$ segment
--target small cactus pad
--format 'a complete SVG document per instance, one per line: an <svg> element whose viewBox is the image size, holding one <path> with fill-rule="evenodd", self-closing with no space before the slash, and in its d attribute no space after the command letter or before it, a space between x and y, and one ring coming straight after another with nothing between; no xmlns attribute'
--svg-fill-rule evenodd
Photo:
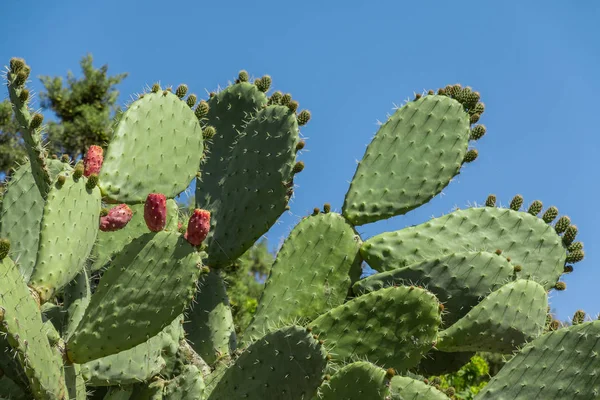
<svg viewBox="0 0 600 400"><path fill-rule="evenodd" d="M445 96L429 95L412 102L407 103L393 114L381 127L368 147L362 160L359 164L346 196L343 208L343 215L356 226L403 214L429 201L446 187L454 176L458 174L467 151L470 136L469 117L459 102Z"/></svg>
<svg viewBox="0 0 600 400"><path fill-rule="evenodd" d="M33 392L37 393L36 398L49 400L62 399L65 395L64 373L60 354L50 346L47 337L46 328L43 324L39 309L23 279L18 269L10 258L5 258L0 264L0 334L7 334L6 338L11 347L16 351L18 359L27 376L29 383Z"/></svg>
<svg viewBox="0 0 600 400"><path fill-rule="evenodd" d="M67 391L67 395L65 399L83 400L87 398L86 383L81 372L81 366L78 364L68 364L64 366L65 374L65 384Z"/></svg>
<svg viewBox="0 0 600 400"><path fill-rule="evenodd" d="M47 301L58 291L68 284L80 271L91 251L99 229L99 215L101 207L101 195L97 186L91 190L86 188L85 177L78 180L69 177L61 187L52 186L45 205L41 228L38 255L34 270L28 284L38 292L41 302Z"/></svg>
<svg viewBox="0 0 600 400"><path fill-rule="evenodd" d="M325 350L313 336L303 328L298 326L291 326L268 334L252 344L244 351L231 367L227 369L209 396L207 400L217 400L244 399L253 400L276 399L296 400L311 399L320 385L327 361Z"/></svg>
<svg viewBox="0 0 600 400"><path fill-rule="evenodd" d="M513 277L513 266L504 258L493 253L481 252L466 252L453 254L439 258L422 261L406 267L375 274L357 282L353 287L353 291L358 294L396 285L419 285L425 287L437 297L444 306L443 324L447 327L459 320L484 297L504 284Z"/></svg>
<svg viewBox="0 0 600 400"><path fill-rule="evenodd" d="M340 362L357 357L374 362L386 368L393 368L400 372L413 367L418 364L422 356L432 348L440 322L440 310L438 300L428 291L415 287L390 287L366 294L337 307L322 315L309 324L314 334L332 348L333 361Z"/></svg>
<svg viewBox="0 0 600 400"><path fill-rule="evenodd" d="M520 277L535 279L547 289L553 288L559 277L563 273L566 256L561 237L556 234L553 228L540 219L526 212L519 212L508 209L489 207L482 207L455 211L442 217L433 219L425 223L398 231L385 233L372 237L362 245L361 254L371 267L381 271L407 266L426 259L436 258L443 254L476 250L492 252L500 249L502 255L510 258L512 264L522 266Z"/></svg>
<svg viewBox="0 0 600 400"><path fill-rule="evenodd" d="M88 386L102 386L125 385L142 381L148 380L162 371L166 363L162 353L170 346L177 345L180 327L183 318L179 317L159 333L146 341L128 350L104 357L89 361L81 366L83 375Z"/></svg>
<svg viewBox="0 0 600 400"><path fill-rule="evenodd" d="M91 293L87 272L85 268L64 288L64 310L66 311L64 314L64 331L63 336L66 337L70 336L76 328L81 320L90 301Z"/></svg>
<svg viewBox="0 0 600 400"><path fill-rule="evenodd" d="M118 231L110 232L98 231L97 241L93 249L92 254L93 263L91 269L92 272L99 270L103 267L118 253L128 244L134 239L148 232L144 217L144 204L137 204L129 207L133 213L132 218L126 226ZM178 206L175 200L171 199L167 199L167 223L165 229L172 231L177 230L178 218Z"/></svg>
<svg viewBox="0 0 600 400"><path fill-rule="evenodd" d="M442 392L434 387L423 382L409 377L401 376L394 376L391 380L390 385L391 399L408 400L449 400L449 398Z"/></svg>
<svg viewBox="0 0 600 400"><path fill-rule="evenodd" d="M527 345L500 370L476 397L477 400L500 399L506 400L529 399L597 399L600 393L600 377L598 373L598 355L600 351L600 321L594 321L556 330L546 334L534 340Z"/></svg>
<svg viewBox="0 0 600 400"><path fill-rule="evenodd" d="M9 239L11 243L11 251L18 255L18 266L24 279L28 281L33 271L36 262L39 245L40 222L43 216L45 200L37 185L31 170L30 162L18 167L12 176L4 193L0 215L0 237ZM63 169L71 169L68 165L56 160L48 160L48 167L53 180Z"/></svg>
<svg viewBox="0 0 600 400"><path fill-rule="evenodd" d="M268 278L255 315L252 322L246 331L246 335L255 338L261 337L268 330L279 325L281 319L305 318L311 320L344 302L351 284L359 278L361 273L361 261L358 254L361 242L359 237L352 227L341 215L334 213L312 215L304 219L293 229L280 250Z"/></svg>
<svg viewBox="0 0 600 400"><path fill-rule="evenodd" d="M285 107L277 105L273 105L260 110L236 139L233 151L224 163L229 167L221 177L223 181L218 207L207 208L211 213L211 232L207 240L209 257L207 263L210 267L227 265L241 255L269 230L284 211L289 200L287 182L293 181L296 156L295 146L299 141L299 134L296 116Z"/></svg>
<svg viewBox="0 0 600 400"><path fill-rule="evenodd" d="M187 316L184 326L186 337L191 346L206 363L213 365L219 357L227 357L236 349L236 337L230 305L224 283L218 271L212 270L209 272L201 275L195 300L187 312Z"/></svg>
<svg viewBox="0 0 600 400"><path fill-rule="evenodd" d="M69 358L72 362L81 363L130 349L157 334L181 314L193 296L201 265L200 257L178 232L161 231L156 233L147 233L135 239L122 250L111 263L102 277L86 311L76 330L67 340L67 350ZM103 337L101 344L97 341Z"/></svg>
<svg viewBox="0 0 600 400"><path fill-rule="evenodd" d="M228 168L227 160L231 153L234 143L254 114L267 103L267 97L253 84L246 82L241 82L228 87L208 100L209 109L206 118L206 124L214 127L217 131L209 147L210 151L207 158L200 168L202 172L202 179L196 179L196 206L200 208L209 209L209 205L220 197L221 187L220 182Z"/></svg>
<svg viewBox="0 0 600 400"><path fill-rule="evenodd" d="M163 397L164 400L203 400L204 398L205 384L200 370L196 367L192 365L185 365L182 369L181 374L172 379L165 385Z"/></svg>
<svg viewBox="0 0 600 400"><path fill-rule="evenodd" d="M389 392L387 385L389 381L386 376L385 370L369 362L360 361L346 365L334 374L329 381L325 381L321 387L318 398L322 400L362 400L366 399L373 400L385 400Z"/></svg>
<svg viewBox="0 0 600 400"><path fill-rule="evenodd" d="M134 102L121 116L106 153L100 176L99 184L103 194L114 201L127 203L144 201L148 193L162 193L171 199L187 188L195 175L203 153L202 129L194 113L185 102L172 93L160 93L149 93Z"/></svg>
<svg viewBox="0 0 600 400"><path fill-rule="evenodd" d="M545 289L534 281L526 280L516 280L505 285L490 294L456 323L440 333L437 346L439 350L450 352L461 351L481 351L497 353L510 353L528 341L540 335L544 328L548 303Z"/></svg>

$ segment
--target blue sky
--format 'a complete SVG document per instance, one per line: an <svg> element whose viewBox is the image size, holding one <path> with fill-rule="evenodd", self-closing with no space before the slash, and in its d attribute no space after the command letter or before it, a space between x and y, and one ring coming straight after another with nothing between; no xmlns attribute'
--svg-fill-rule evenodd
<svg viewBox="0 0 600 400"><path fill-rule="evenodd" d="M409 214L359 228L363 238L422 222L474 202L481 203L492 192L506 205L517 192L523 195L527 205L536 198L570 216L580 231L578 238L585 242L586 260L575 265L575 272L564 278L568 290L551 295L551 304L561 318L569 318L579 307L596 316L600 311L599 270L600 213L594 210L600 194L600 142L597 125L591 117L597 113L597 101L592 100L600 91L599 3L593 1L571 2L547 1L512 2L450 1L399 2L283 1L244 2L240 1L156 1L134 2L107 0L100 2L7 0L0 11L4 34L0 36L0 62L7 64L11 56L24 56L36 75L66 75L67 69L79 74L79 60L85 53L93 53L96 67L108 63L110 73L129 72L129 77L119 86L122 104L155 80L171 86L184 82L198 95L225 85L243 68L255 76L272 75L275 89L292 93L302 108L310 109L314 118L301 132L309 139L302 157L307 167L295 180L298 186L291 209L267 235L274 247L301 217L328 201L339 211L356 166L378 125L394 107L417 92L459 82L480 91L487 108L482 120L489 132L476 146L480 154L477 161L466 167L442 195ZM40 91L40 81L33 78L32 87Z"/></svg>

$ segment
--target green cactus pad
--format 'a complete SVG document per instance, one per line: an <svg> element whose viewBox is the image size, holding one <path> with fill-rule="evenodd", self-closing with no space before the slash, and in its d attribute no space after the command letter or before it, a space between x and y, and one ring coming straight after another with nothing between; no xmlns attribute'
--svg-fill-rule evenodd
<svg viewBox="0 0 600 400"><path fill-rule="evenodd" d="M27 391L28 389L28 379L15 354L15 352L9 344L7 338L4 334L0 334L0 369L6 377L19 386L22 390Z"/></svg>
<svg viewBox="0 0 600 400"><path fill-rule="evenodd" d="M253 321L246 331L247 337L256 338L262 336L265 332L287 320L298 318L311 320L334 307L343 304L351 284L359 278L361 273L361 261L358 253L361 243L360 238L353 228L340 214L328 213L306 217L294 228L284 243L270 272Z"/></svg>
<svg viewBox="0 0 600 400"><path fill-rule="evenodd" d="M177 232L160 231L144 234L130 243L115 257L102 277L86 311L76 330L67 340L68 357L72 362L81 363L127 350L144 342L162 330L181 314L193 296L201 265L200 256L190 244Z"/></svg>
<svg viewBox="0 0 600 400"><path fill-rule="evenodd" d="M396 376L391 379L390 390L392 399L397 400L449 400L449 398L442 392L434 387L423 382L409 377L400 376Z"/></svg>
<svg viewBox="0 0 600 400"><path fill-rule="evenodd" d="M429 201L446 187L452 178L458 174L467 151L470 137L469 116L459 102L445 96L427 95L413 102L409 102L397 110L379 130L368 147L362 160L358 166L344 202L343 215L356 226L403 214Z"/></svg>
<svg viewBox="0 0 600 400"><path fill-rule="evenodd" d="M33 271L36 261L39 244L40 222L43 216L45 200L32 175L30 163L26 163L18 168L10 179L4 194L0 216L0 237L9 239L11 243L11 251L25 280L28 281ZM68 165L57 160L48 160L47 164L52 180L64 169L71 169Z"/></svg>
<svg viewBox="0 0 600 400"><path fill-rule="evenodd" d="M597 399L600 394L600 377L598 373L598 355L600 351L600 321L594 321L556 330L546 334L530 342L513 358L500 371L483 389L476 397L477 400L492 399L496 400L563 399Z"/></svg>
<svg viewBox="0 0 600 400"><path fill-rule="evenodd" d="M132 103L121 117L108 147L99 178L99 185L103 194L114 201L127 203L144 201L149 193L162 193L169 198L173 198L186 189L196 174L203 151L202 129L194 113L186 103L170 92L146 93L142 98Z"/></svg>
<svg viewBox="0 0 600 400"><path fill-rule="evenodd" d="M199 286L195 300L187 313L187 317L184 327L187 339L198 355L211 366L221 357L227 358L236 349L236 339L235 328L227 294L223 280L217 271L213 270L199 278Z"/></svg>
<svg viewBox="0 0 600 400"><path fill-rule="evenodd" d="M349 364L343 367L332 376L330 381L325 381L320 389L319 399L324 400L361 400L365 399L374 400L384 400L390 391L387 386L388 382L386 375L386 371L368 362L361 361Z"/></svg>
<svg viewBox="0 0 600 400"><path fill-rule="evenodd" d="M543 331L545 323L548 304L547 296L543 287L534 281L520 279L505 285L490 294L471 310L460 320L439 334L437 348L445 352L468 351L482 351L496 353L510 353L520 346L540 335Z"/></svg>
<svg viewBox="0 0 600 400"><path fill-rule="evenodd" d="M482 252L467 252L453 254L439 258L419 262L403 268L395 269L370 276L356 283L353 287L353 291L358 294L368 292L395 285L417 285L424 286L435 295L444 306L443 322L446 327L451 325L461 318L484 297L512 279L514 268L504 257L492 253Z"/></svg>
<svg viewBox="0 0 600 400"><path fill-rule="evenodd" d="M228 368L208 397L208 400L226 400L243 398L248 400L281 399L291 400L298 399L311 399L316 392L321 383L322 375L326 366L326 352L307 330L298 326L291 326L268 334L248 347L235 362L232 366Z"/></svg>
<svg viewBox="0 0 600 400"><path fill-rule="evenodd" d="M166 382L162 379L156 378L149 383L141 383L135 386L132 394L129 400L163 400L164 387Z"/></svg>
<svg viewBox="0 0 600 400"><path fill-rule="evenodd" d="M385 233L372 237L362 245L361 254L372 268L383 271L410 265L425 260L439 257L444 254L468 251L481 251L494 252L501 249L503 257L511 257L511 264L523 266L519 277L533 279L548 289L553 288L564 269L566 254L561 237L555 233L554 228L535 216L528 213L493 207L484 207L459 210L416 226L406 228L399 231Z"/></svg>
<svg viewBox="0 0 600 400"><path fill-rule="evenodd" d="M286 107L273 105L260 110L237 137L231 154L224 163L228 168L222 176L222 186L218 203L211 206L211 230L207 240L209 257L207 262L208 266L226 266L240 256L268 231L284 211L289 199L287 193L290 187L286 184L293 181L296 155L296 145L299 141L298 125L295 114Z"/></svg>
<svg viewBox="0 0 600 400"><path fill-rule="evenodd" d="M388 368L404 371L417 365L424 354L432 348L440 322L440 309L438 300L428 291L415 287L389 287L358 297L325 313L309 324L314 334L328 346L332 348L333 361L340 362L355 358L366 359Z"/></svg>
<svg viewBox="0 0 600 400"><path fill-rule="evenodd" d="M201 372L194 366L189 365L184 366L181 374L170 381L165 385L163 397L164 400L203 400L205 387Z"/></svg>
<svg viewBox="0 0 600 400"><path fill-rule="evenodd" d="M38 256L34 270L28 284L37 291L42 302L49 300L58 291L68 284L80 271L91 251L99 229L99 215L101 207L101 196L98 187L90 190L86 188L85 178L74 180L69 171L61 173L68 177L63 185L54 184L51 188L45 205L41 227Z"/></svg>
<svg viewBox="0 0 600 400"><path fill-rule="evenodd" d="M104 396L103 400L130 400L130 398L133 393L133 386L122 386L118 387L110 387L108 393Z"/></svg>
<svg viewBox="0 0 600 400"><path fill-rule="evenodd" d="M63 328L64 310L62 306L57 305L53 303L46 303L40 306L40 310L42 314L42 320L45 324L50 323L56 331L59 338L62 334Z"/></svg>
<svg viewBox="0 0 600 400"><path fill-rule="evenodd" d="M67 310L63 317L64 321L64 337L69 337L74 331L81 320L90 301L91 295L90 286L86 269L84 268L75 278L75 279L66 286L64 290L64 310Z"/></svg>
<svg viewBox="0 0 600 400"><path fill-rule="evenodd" d="M211 204L220 198L221 192L220 180L224 177L228 167L227 160L232 152L232 148L239 135L244 129L247 123L255 113L267 103L267 99L264 93L258 90L255 85L245 82L241 82L228 87L211 98L208 102L210 108L205 123L216 128L216 133L209 147L209 155L201 167L202 175L201 179L196 179L196 204L198 208L209 209Z"/></svg>
<svg viewBox="0 0 600 400"><path fill-rule="evenodd" d="M134 239L149 231L144 219L144 204L129 205L133 215L128 224L123 228L117 231L107 232L99 231L96 243L92 251L92 258L94 261L91 268L92 272L98 271L107 265L112 258L117 254L129 243ZM167 199L167 215L166 230L177 230L178 220L178 206L175 200L171 199Z"/></svg>
<svg viewBox="0 0 600 400"><path fill-rule="evenodd" d="M78 364L69 364L64 366L65 374L65 383L67 390L67 399L72 400L86 400L87 398L86 383L83 378L81 371L81 366Z"/></svg>
<svg viewBox="0 0 600 400"><path fill-rule="evenodd" d="M50 400L63 399L65 395L64 371L60 354L51 347L47 338L46 327L44 327L39 309L29 289L23 281L19 270L9 258L5 258L0 264L0 333L7 334L7 340L10 346L16 351L18 359L27 376L36 399L46 399Z"/></svg>
<svg viewBox="0 0 600 400"><path fill-rule="evenodd" d="M162 331L145 342L127 350L108 356L92 360L82 365L82 373L88 386L102 386L125 385L147 380L160 373L166 364L162 354L169 347L178 344L179 331L183 318L176 319Z"/></svg>

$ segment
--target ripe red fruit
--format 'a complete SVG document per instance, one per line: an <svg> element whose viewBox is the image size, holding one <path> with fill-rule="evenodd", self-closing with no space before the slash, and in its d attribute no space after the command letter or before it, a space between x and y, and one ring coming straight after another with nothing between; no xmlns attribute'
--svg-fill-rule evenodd
<svg viewBox="0 0 600 400"><path fill-rule="evenodd" d="M199 209L195 209L192 216L190 217L186 233L184 234L184 238L190 243L195 246L200 245L204 241L208 234L210 229L210 217L211 215L209 211Z"/></svg>
<svg viewBox="0 0 600 400"><path fill-rule="evenodd" d="M114 231L124 228L132 218L133 214L132 210L125 204L121 204L114 207L109 210L107 215L100 218L100 230L105 232Z"/></svg>
<svg viewBox="0 0 600 400"><path fill-rule="evenodd" d="M150 231L157 232L162 230L165 228L167 215L166 202L166 198L164 194L156 193L152 193L147 196L144 209L144 217L146 224Z"/></svg>
<svg viewBox="0 0 600 400"><path fill-rule="evenodd" d="M89 147L89 148L84 158L84 176L88 178L92 173L99 174L102 166L103 160L103 149L99 146L93 145Z"/></svg>

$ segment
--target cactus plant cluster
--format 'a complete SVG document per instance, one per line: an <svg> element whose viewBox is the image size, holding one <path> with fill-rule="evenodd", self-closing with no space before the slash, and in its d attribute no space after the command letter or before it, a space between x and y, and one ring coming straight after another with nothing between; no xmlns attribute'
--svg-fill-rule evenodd
<svg viewBox="0 0 600 400"><path fill-rule="evenodd" d="M358 166L339 214L326 204L296 224L277 255L252 321L241 337L237 337L224 282L226 268L254 244L288 208L294 189L294 176L305 167L297 158L304 145L299 130L311 117L290 95L276 91L267 97L272 81L268 75L251 81L249 74L242 70L235 82L201 102L184 84L171 91L156 84L134 101L121 117L106 151L94 145L75 166L67 157L49 157L42 144L42 115L30 113L30 94L25 85L31 70L22 59L12 59L7 74L8 91L27 146L28 160L11 175L0 216L0 398L15 399L452 399L453 389L442 391L422 377L458 370L474 352L517 353L478 395L480 399L591 398L598 395L600 321L586 322L580 314L575 326L547 331L548 292L566 287L558 278L583 258L583 245L575 240L577 229L566 216L559 219L556 207L546 209L536 200L524 211L522 196L515 196L508 208L498 207L492 195L484 206L458 210L422 224L362 240L355 227L406 213L430 201L479 153L469 146L487 132L478 122L485 109L478 93L467 87L452 85L420 95L398 108L379 129ZM174 200L194 179L196 208L190 217L179 213ZM360 280L363 260L380 272Z"/></svg>

